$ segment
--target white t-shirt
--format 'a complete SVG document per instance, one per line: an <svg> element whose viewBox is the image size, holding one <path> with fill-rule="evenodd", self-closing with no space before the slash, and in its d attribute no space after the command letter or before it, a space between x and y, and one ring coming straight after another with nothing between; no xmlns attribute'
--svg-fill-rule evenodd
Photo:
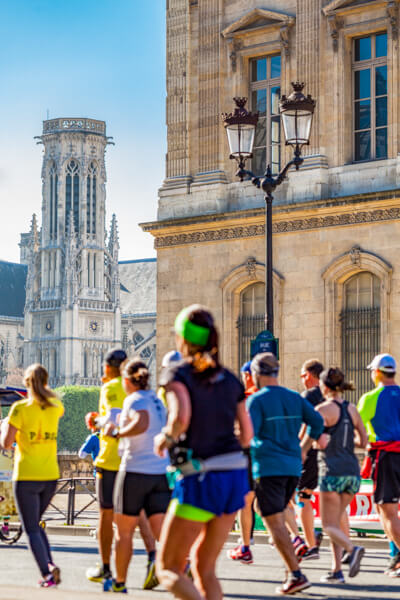
<svg viewBox="0 0 400 600"><path fill-rule="evenodd" d="M124 471L147 474L164 474L169 464L169 457L159 457L154 452L154 437L158 434L165 425L167 420L167 412L165 407L152 390L141 390L131 394L125 399L120 419L120 427L122 428L130 422L133 416L132 411L147 411L149 418L149 424L147 429L144 433L127 437L120 438L119 450L121 457L120 471Z"/></svg>

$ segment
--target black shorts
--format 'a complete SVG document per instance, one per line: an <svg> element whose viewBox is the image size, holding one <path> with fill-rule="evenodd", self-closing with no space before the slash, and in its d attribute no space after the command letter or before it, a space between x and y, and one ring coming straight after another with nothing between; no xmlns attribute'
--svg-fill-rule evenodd
<svg viewBox="0 0 400 600"><path fill-rule="evenodd" d="M400 453L380 451L378 456L377 450L370 453L372 460L372 478L374 482L374 500L376 504L393 503L398 503L400 500Z"/></svg>
<svg viewBox="0 0 400 600"><path fill-rule="evenodd" d="M306 459L303 465L302 473L297 487L300 492L306 489L314 490L318 484L318 451L311 449L308 454Z"/></svg>
<svg viewBox="0 0 400 600"><path fill-rule="evenodd" d="M114 493L114 509L116 513L132 516L138 516L142 509L145 510L147 517L160 513L166 513L170 500L171 494L166 476L162 475L136 473L120 471L117 476Z"/></svg>
<svg viewBox="0 0 400 600"><path fill-rule="evenodd" d="M245 448L244 450L243 448L243 453L247 456L248 460L248 473L249 485L250 491L254 491L254 481L252 473L252 462L251 457L250 448Z"/></svg>
<svg viewBox="0 0 400 600"><path fill-rule="evenodd" d="M115 482L118 471L112 471L97 467L96 470L96 493L99 504L102 509L113 509L113 494Z"/></svg>
<svg viewBox="0 0 400 600"><path fill-rule="evenodd" d="M284 511L293 495L297 486L299 478L294 476L266 476L260 478L256 483L255 491L260 511L263 517L267 517Z"/></svg>

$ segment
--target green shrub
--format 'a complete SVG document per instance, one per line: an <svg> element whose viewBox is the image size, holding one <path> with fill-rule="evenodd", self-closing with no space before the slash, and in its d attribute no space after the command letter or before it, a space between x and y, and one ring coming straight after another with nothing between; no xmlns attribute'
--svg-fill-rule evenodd
<svg viewBox="0 0 400 600"><path fill-rule="evenodd" d="M60 421L58 437L58 450L61 451L65 450L73 452L77 452L89 433L85 423L85 415L89 412L98 410L99 398L99 393L100 389L96 387L68 386L64 386L55 390L62 400L65 408L65 413Z"/></svg>

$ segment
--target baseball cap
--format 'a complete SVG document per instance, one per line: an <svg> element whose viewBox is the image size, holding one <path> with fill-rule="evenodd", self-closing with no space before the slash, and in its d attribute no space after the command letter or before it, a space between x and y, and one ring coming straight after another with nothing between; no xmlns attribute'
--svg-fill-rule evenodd
<svg viewBox="0 0 400 600"><path fill-rule="evenodd" d="M384 373L390 373L388 374L396 373L396 362L394 358L389 354L380 354L376 355L372 361L366 368L372 370L378 370Z"/></svg>
<svg viewBox="0 0 400 600"><path fill-rule="evenodd" d="M251 373L251 361L246 361L242 366L240 370L240 372L245 373Z"/></svg>
<svg viewBox="0 0 400 600"><path fill-rule="evenodd" d="M107 365L114 367L119 368L122 363L127 359L127 355L125 351L123 349L115 348L109 351L106 355L104 360Z"/></svg>
<svg viewBox="0 0 400 600"><path fill-rule="evenodd" d="M179 351L174 350L167 352L164 356L161 365L162 368L166 368L172 365L172 363L178 362L180 361L182 357Z"/></svg>
<svg viewBox="0 0 400 600"><path fill-rule="evenodd" d="M278 360L274 354L269 352L264 353L260 353L255 356L251 362L251 370L256 372L259 375L263 375L276 377L278 374L280 365Z"/></svg>

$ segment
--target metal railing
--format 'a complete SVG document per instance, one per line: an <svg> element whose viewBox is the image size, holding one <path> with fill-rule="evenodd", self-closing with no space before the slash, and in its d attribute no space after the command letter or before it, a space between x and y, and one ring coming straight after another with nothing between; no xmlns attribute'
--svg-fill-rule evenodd
<svg viewBox="0 0 400 600"><path fill-rule="evenodd" d="M240 316L237 321L239 345L239 360L238 369L247 361L250 360L251 341L255 339L259 333L265 329L265 317L263 313L251 316Z"/></svg>
<svg viewBox="0 0 400 600"><path fill-rule="evenodd" d="M371 389L372 385L370 378L370 373L366 368L374 356L379 353L380 349L381 316L379 307L375 308L345 309L340 313L341 331L342 355L342 364L346 379L354 383L356 390L352 392L346 392L346 397L349 401L356 403L362 394Z"/></svg>
<svg viewBox="0 0 400 600"><path fill-rule="evenodd" d="M53 509L66 520L66 525L74 525L76 519L98 500L95 494L88 486L92 481L94 484L95 478L93 477L79 477L77 478L64 478L58 480L59 487L57 489L49 505ZM81 490L91 497L91 499L84 507L77 510L76 507L76 491ZM66 511L54 505L54 497L63 494L67 494L67 504ZM57 518L45 516L45 521L55 520Z"/></svg>

